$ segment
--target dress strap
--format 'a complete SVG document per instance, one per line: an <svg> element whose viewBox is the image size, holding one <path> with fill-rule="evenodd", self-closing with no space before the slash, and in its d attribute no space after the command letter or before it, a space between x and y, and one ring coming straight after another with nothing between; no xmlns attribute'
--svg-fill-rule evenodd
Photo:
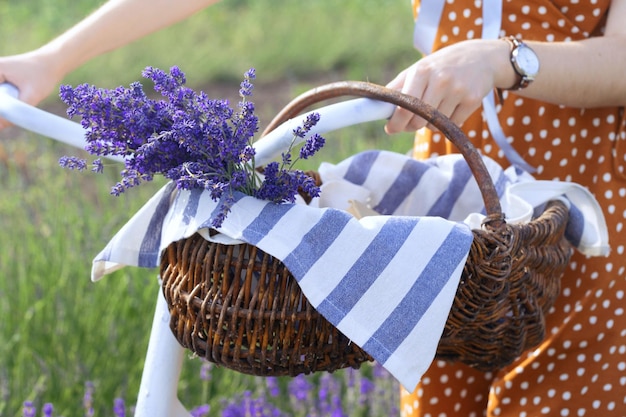
<svg viewBox="0 0 626 417"><path fill-rule="evenodd" d="M532 173L537 170L527 163L508 141L500 123L496 109L495 100L495 93L493 90L484 97L482 102L484 115L490 132L494 140L502 151L509 162L514 166L528 172ZM500 35L502 19L502 0L484 0L482 9L483 16L482 39L499 39Z"/></svg>
<svg viewBox="0 0 626 417"><path fill-rule="evenodd" d="M422 2L417 0L413 0L413 5L416 15L414 34L414 45L422 54L430 54L432 51L444 7L445 0L427 0ZM416 12L419 7L419 13Z"/></svg>

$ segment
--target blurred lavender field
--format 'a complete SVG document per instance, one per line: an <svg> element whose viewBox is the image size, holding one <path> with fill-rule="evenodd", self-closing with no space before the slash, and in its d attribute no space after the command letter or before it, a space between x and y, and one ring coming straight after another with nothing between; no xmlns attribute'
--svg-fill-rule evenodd
<svg viewBox="0 0 626 417"><path fill-rule="evenodd" d="M192 417L220 416L227 417L348 417L356 416L365 417L399 416L399 388L397 382L379 364L366 364L361 370L347 369L332 373L322 373L318 375L300 375L294 378L256 377L250 379L250 386L241 392L229 397L220 396L218 392L211 392L212 371L213 365L207 362L201 363L197 384L203 387L203 397L218 396L219 406L212 409L207 397L203 404L192 407L190 413ZM91 382L87 382L81 404L71 414L89 416L102 415L114 417L129 417L133 415L132 402L119 397L114 399L108 413L96 413L93 407L98 388ZM44 403L39 411L34 401L24 401L22 417L57 417L53 403Z"/></svg>

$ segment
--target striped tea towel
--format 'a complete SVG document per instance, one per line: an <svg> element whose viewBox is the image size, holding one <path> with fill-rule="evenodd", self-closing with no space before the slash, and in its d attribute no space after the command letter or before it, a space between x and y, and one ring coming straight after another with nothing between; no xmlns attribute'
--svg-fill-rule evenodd
<svg viewBox="0 0 626 417"><path fill-rule="evenodd" d="M478 186L462 156L457 154L431 158L425 161L417 161L405 155L386 151L372 150L355 155L336 165L325 163L320 166L319 171L323 183L321 197L313 202L319 207L331 207L348 209L355 200L381 214L420 216L438 216L455 221L463 222L473 229L479 229L484 218L484 205ZM601 208L591 193L579 184L568 182L535 180L529 173L511 167L505 170L491 158L482 157L498 193L503 212L509 224L528 222L542 211L548 201L559 199L568 206L570 217L566 233L568 240L581 252L590 256L604 256L609 252L607 227Z"/></svg>
<svg viewBox="0 0 626 417"><path fill-rule="evenodd" d="M284 262L313 306L341 331L376 359L411 391L433 360L472 240L471 225L484 209L476 186L463 159L453 155L423 162L415 161L405 156L388 152L373 151L357 155L337 165L325 165L320 168L324 184L321 196L312 207L301 204L275 204L240 195L216 236L209 237L207 232L217 206L204 191L178 191L171 183L164 187L118 232L94 261L92 275L94 280L124 265L158 267L161 251L172 242L199 232L208 239L234 244L244 242L252 244ZM515 184L530 183L532 179L512 171L504 171L490 159L486 163L506 206L515 204L522 199L507 192ZM356 219L344 210L348 200L360 201L383 214ZM597 224L596 234L601 235L602 217L592 219L582 216L583 223ZM519 222L528 214L525 209L516 214ZM572 228L585 231L586 227Z"/></svg>

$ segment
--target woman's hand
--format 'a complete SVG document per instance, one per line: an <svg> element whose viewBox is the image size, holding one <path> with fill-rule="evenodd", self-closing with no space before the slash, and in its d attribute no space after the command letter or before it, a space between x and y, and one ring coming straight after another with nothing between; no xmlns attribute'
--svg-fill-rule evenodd
<svg viewBox="0 0 626 417"><path fill-rule="evenodd" d="M386 86L418 98L436 108L459 126L481 105L482 99L495 87L505 88L515 84L515 73L509 61L509 44L501 40L469 40L446 47L430 55L424 57L402 72ZM398 108L385 126L386 132L390 134L405 131L415 131L427 125L425 120L404 109Z"/></svg>
<svg viewBox="0 0 626 417"><path fill-rule="evenodd" d="M26 53L12 56L0 57L0 83L10 83L16 86L19 91L19 99L31 105L36 105L45 98L50 95L60 81L60 78L55 72L49 62L45 53L38 51L34 51ZM0 130L10 125L6 120L0 119Z"/></svg>

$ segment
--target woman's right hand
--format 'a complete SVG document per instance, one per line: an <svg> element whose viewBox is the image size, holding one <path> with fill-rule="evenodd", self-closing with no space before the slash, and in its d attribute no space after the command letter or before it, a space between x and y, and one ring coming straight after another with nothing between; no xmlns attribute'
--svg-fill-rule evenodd
<svg viewBox="0 0 626 417"><path fill-rule="evenodd" d="M62 76L57 75L48 59L46 54L40 50L33 51L13 56L0 57L0 83L10 83L17 87L19 91L19 99L30 105L37 105L44 99L51 94L61 80ZM10 125L6 120L0 119L0 130Z"/></svg>

